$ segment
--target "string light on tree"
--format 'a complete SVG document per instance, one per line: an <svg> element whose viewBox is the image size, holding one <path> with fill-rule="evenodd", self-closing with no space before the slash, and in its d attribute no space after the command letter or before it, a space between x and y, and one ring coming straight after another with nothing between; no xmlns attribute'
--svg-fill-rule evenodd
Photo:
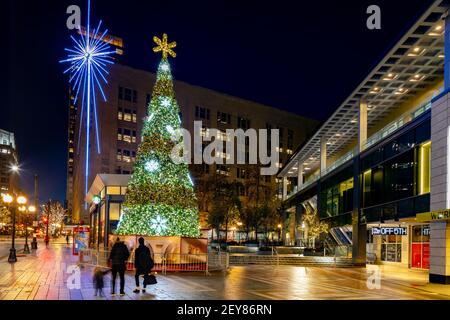
<svg viewBox="0 0 450 320"><path fill-rule="evenodd" d="M153 172L157 171L159 167L159 163L155 160L148 160L145 165L145 169L149 172Z"/></svg>
<svg viewBox="0 0 450 320"><path fill-rule="evenodd" d="M166 107L166 108L171 106L171 103L170 98L166 97L161 97L161 105L165 107Z"/></svg>
<svg viewBox="0 0 450 320"><path fill-rule="evenodd" d="M150 224L151 222L151 227L156 234L159 235L163 234L167 227L167 220L163 218L159 215L155 216L157 217L151 219Z"/></svg>
<svg viewBox="0 0 450 320"><path fill-rule="evenodd" d="M123 208L123 212L117 228L116 234L159 236L177 236L196 237L200 236L198 206L187 164L177 164L173 162L171 156L172 150L177 142L173 141L181 127L180 110L175 97L171 72L168 57L175 57L175 42L169 43L165 33L161 39L154 37L154 41L158 45L152 50L162 53L162 59L158 67L156 81L148 108L148 118L143 124L141 145L138 150L134 170L128 185L126 198Z"/></svg>

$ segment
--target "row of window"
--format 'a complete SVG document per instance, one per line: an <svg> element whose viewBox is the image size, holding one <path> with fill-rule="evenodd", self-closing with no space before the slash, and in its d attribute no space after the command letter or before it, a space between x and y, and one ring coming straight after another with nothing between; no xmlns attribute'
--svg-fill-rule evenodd
<svg viewBox="0 0 450 320"><path fill-rule="evenodd" d="M118 120L122 120L123 121L137 123L137 114L136 110L126 109L119 107L118 110Z"/></svg>
<svg viewBox="0 0 450 320"><path fill-rule="evenodd" d="M396 216L404 217L409 216L417 212L423 212L427 211L425 204L430 191L431 159L431 142L426 142L421 145L411 149L387 161L380 163L361 174L361 184L362 188L361 203L367 221L377 221L382 215L387 220ZM336 178L333 179L343 182L327 187L328 181L323 182L323 188L321 192L319 205L322 218L332 217L349 212L353 209L353 177L347 180ZM347 176L351 176L350 169L342 172Z"/></svg>
<svg viewBox="0 0 450 320"><path fill-rule="evenodd" d="M127 101L130 102L137 103L138 99L137 98L137 91L132 89L121 87L119 87L119 91L118 96L119 100Z"/></svg>
<svg viewBox="0 0 450 320"><path fill-rule="evenodd" d="M130 143L136 143L136 139L137 135L136 136L136 131L134 130L119 128L118 129L118 138L117 136L118 141L122 141Z"/></svg>
<svg viewBox="0 0 450 320"><path fill-rule="evenodd" d="M117 161L121 161L129 163L131 162L135 162L136 158L136 153L137 152L128 150L122 149L117 149L117 153L116 157Z"/></svg>

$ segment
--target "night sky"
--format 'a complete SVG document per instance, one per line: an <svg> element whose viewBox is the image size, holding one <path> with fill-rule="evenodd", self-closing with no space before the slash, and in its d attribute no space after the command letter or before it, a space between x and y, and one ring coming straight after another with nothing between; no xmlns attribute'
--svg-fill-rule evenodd
<svg viewBox="0 0 450 320"><path fill-rule="evenodd" d="M122 58L122 63L154 72L160 56L152 53L152 37L167 32L170 40L178 41L177 58L171 61L175 78L190 83L251 100L322 121L330 115L433 1L427 0L365 1L260 1L252 0L164 1L134 0L120 1L92 0L92 22L96 24L100 18L112 34L124 39L126 55ZM3 29L2 57L3 65L0 82L0 128L15 132L20 159L22 184L26 191L32 192L34 173L40 176L40 200L44 201L50 198L64 201L66 184L68 81L58 61L66 56L63 48L71 45L69 35L73 33L66 28L66 8L72 4L78 5L84 10L87 0L30 1L8 0L2 3L1 31ZM382 30L371 31L366 28L366 8L372 4L380 5L382 12Z"/></svg>

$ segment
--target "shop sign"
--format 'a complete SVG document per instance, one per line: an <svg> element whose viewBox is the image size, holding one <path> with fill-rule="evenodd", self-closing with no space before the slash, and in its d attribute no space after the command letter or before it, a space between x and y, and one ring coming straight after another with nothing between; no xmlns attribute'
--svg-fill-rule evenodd
<svg viewBox="0 0 450 320"><path fill-rule="evenodd" d="M405 227L373 227L372 230L372 235L397 235L402 236L407 235L407 228Z"/></svg>
<svg viewBox="0 0 450 320"><path fill-rule="evenodd" d="M417 221L422 222L436 221L445 220L450 220L450 210L448 209L446 210L442 210L429 212L417 214L416 217Z"/></svg>

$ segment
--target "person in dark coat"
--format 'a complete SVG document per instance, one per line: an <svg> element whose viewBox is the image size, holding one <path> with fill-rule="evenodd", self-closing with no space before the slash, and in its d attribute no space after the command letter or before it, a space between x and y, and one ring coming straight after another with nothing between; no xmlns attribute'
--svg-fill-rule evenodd
<svg viewBox="0 0 450 320"><path fill-rule="evenodd" d="M94 270L93 277L93 281L95 289L95 296L100 295L98 296L103 297L104 280L104 276L111 270L105 270L99 267L96 267Z"/></svg>
<svg viewBox="0 0 450 320"><path fill-rule="evenodd" d="M144 275L144 279L142 292L145 293L147 284L146 282L146 278L151 271L154 265L153 260L150 249L145 245L145 241L142 237L138 239L139 243L139 247L135 251L135 267L136 271L135 276L136 287L133 293L139 293L141 289L140 288L139 279L140 275Z"/></svg>
<svg viewBox="0 0 450 320"><path fill-rule="evenodd" d="M125 279L126 263L129 257L129 251L126 245L118 238L117 238L111 250L110 254L109 259L111 263L112 279L112 295L115 295L115 285L116 281L117 273L119 273L120 281L120 294L121 296L125 295L124 291L125 283Z"/></svg>

